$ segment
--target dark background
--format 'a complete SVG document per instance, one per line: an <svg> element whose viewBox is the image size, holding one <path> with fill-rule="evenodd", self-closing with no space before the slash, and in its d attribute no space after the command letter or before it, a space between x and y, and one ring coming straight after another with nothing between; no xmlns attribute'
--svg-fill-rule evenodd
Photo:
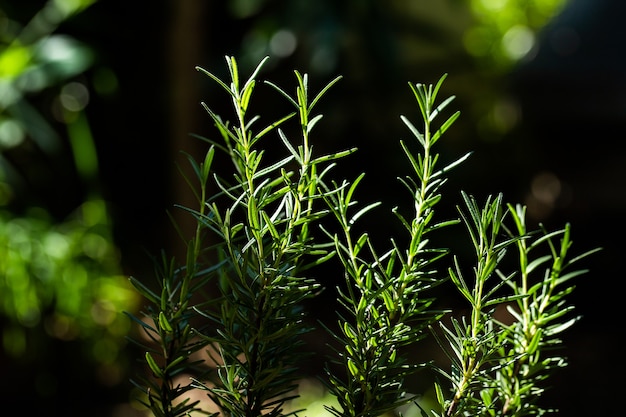
<svg viewBox="0 0 626 417"><path fill-rule="evenodd" d="M314 138L319 153L356 146L360 149L341 170L349 179L366 170L363 200L381 200L390 207L403 202L402 188L394 178L409 172L397 140L410 138L398 115L417 120L417 109L406 82L434 83L444 72L449 74L440 97L456 94L455 105L463 114L440 146L441 158L449 161L473 150L471 160L451 174L443 215L453 216L461 188L481 199L502 190L507 201L527 203L532 222L544 222L551 230L571 221L573 227L574 253L600 246L605 249L583 263L591 271L578 281L578 287L570 299L583 319L564 335L569 366L556 374L544 401L560 409L563 416L620 415L621 386L612 381L625 371L617 340L624 323L619 319L623 277L620 265L623 247L625 198L626 48L625 3L619 0L574 0L540 32L535 50L526 59L509 66L496 66L466 53L460 37L471 21L464 1L452 1L428 15L410 11L409 3L375 1L247 2L258 7L245 13L232 5L246 2L218 2L195 0L142 2L101 0L59 28L90 46L95 53L95 65L80 77L88 84L103 67L115 73L119 86L113 94L92 96L87 112L98 151L100 170L98 187L110 205L125 274L148 278L152 264L147 254L163 249L177 255L180 247L165 213L176 203L190 204L190 198L174 164L183 162L179 149L199 156L204 146L188 134L213 135L212 124L199 103L206 100L219 115L228 113L228 104L211 81L193 68L197 65L225 77L224 54L236 55L247 74L263 55L256 46L265 34L285 26L299 39L295 51L287 57L273 57L261 76L289 89L294 84L293 69L308 73L316 90L340 73L344 78L321 102L318 111L325 114ZM22 375L3 379L1 393L12 393L5 400L39 412L52 409L59 414L122 415L116 404L126 403L131 388L126 382L113 387L100 386L73 360L69 349L60 342L50 366L60 376L55 399L35 399L27 375L35 370L25 367ZM72 180L71 172L62 180L45 186L37 198L61 220L90 190ZM0 6L11 16L27 18L42 2L0 2ZM398 226L373 220L366 226L381 238L386 239ZM542 200L533 187L549 187L557 182L561 189L552 200ZM281 112L281 103L260 110ZM258 99L271 91L259 87ZM319 277L331 285L333 277ZM452 233L450 240L464 237Z"/></svg>

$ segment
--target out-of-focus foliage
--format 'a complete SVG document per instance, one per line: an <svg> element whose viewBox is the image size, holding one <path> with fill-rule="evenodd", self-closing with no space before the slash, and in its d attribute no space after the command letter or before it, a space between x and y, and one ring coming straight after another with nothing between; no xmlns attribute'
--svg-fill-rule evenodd
<svg viewBox="0 0 626 417"><path fill-rule="evenodd" d="M535 46L537 32L551 20L564 6L567 0L469 0L475 21L471 28L467 30L463 38L465 47L469 53L488 65L492 65L506 69L516 62L532 52Z"/></svg>
<svg viewBox="0 0 626 417"><path fill-rule="evenodd" d="M6 212L0 213L0 312L9 322L4 329L2 337L4 351L11 356L19 356L27 351L25 330L42 325L48 336L64 340L85 339L92 349L93 357L99 362L110 362L116 359L120 342L127 333L129 324L119 312L136 303L137 298L129 289L127 279L120 274L116 250L111 241L105 202L95 200L84 203L72 218L60 224L54 224L42 210L36 210L29 216L15 217Z"/></svg>
<svg viewBox="0 0 626 417"><path fill-rule="evenodd" d="M89 6L94 0L51 0L24 25L14 20L0 8L0 149L12 148L21 144L27 136L45 151L51 151L57 146L58 136L43 117L29 102L29 96L36 94L47 88L58 85L71 77L81 73L92 63L91 53L87 47L71 37L53 33L60 23Z"/></svg>
<svg viewBox="0 0 626 417"><path fill-rule="evenodd" d="M502 81L514 65L533 56L537 49L537 41L543 28L563 9L568 0L435 0L413 1L347 0L340 2L329 0L287 2L280 6L266 0L230 0L227 5L233 21L249 21L237 49L241 64L250 68L264 56L272 56L274 66L283 60L298 68L307 68L312 76L325 79L337 73L350 74L349 87L370 90L363 94L378 95L376 102L380 102L384 84L394 101L388 106L398 105L398 97L403 97L396 87L398 79L412 79L417 74L427 79L437 77L444 69L450 73L448 86L467 99L462 111L471 117L461 131L472 132L486 142L497 142L519 125L520 119L517 103L503 92ZM349 110L345 110L344 119L350 118ZM353 106L364 112L363 104Z"/></svg>
<svg viewBox="0 0 626 417"><path fill-rule="evenodd" d="M342 47L365 41L373 54L384 45L388 45L387 52L390 56L401 49L411 55L418 53L433 57L437 55L437 44L447 40L462 39L465 51L480 61L483 65L503 71L534 50L537 33L566 5L567 0L437 0L419 2L363 0L348 0L339 5L331 1L303 2L291 2L283 7L270 7L268 0L229 0L229 9L234 19L247 19L257 17L256 22L244 38L240 48L244 59L254 62L266 55L282 59L293 54L297 48L310 48L310 68L315 71L332 70L333 65L341 58L337 54ZM360 24L367 23L371 21L367 28L372 37L362 33L354 33ZM393 37L400 37L399 42L390 42ZM407 37L415 38L411 42Z"/></svg>
<svg viewBox="0 0 626 417"><path fill-rule="evenodd" d="M118 253L113 241L109 213L94 184L98 165L89 125L83 111L89 100L88 89L76 78L92 65L92 54L89 48L70 36L54 33L59 25L92 4L94 0L49 0L25 25L12 18L0 7L0 312L3 352L10 357L24 357L34 352L33 340L27 335L43 328L47 337L63 340L79 340L84 344L88 357L101 364L110 364L116 361L130 325L121 310L135 310L138 299L129 289L127 280L122 276ZM65 167L68 160L84 185L86 198L71 210L72 214L57 219L37 194L37 189L53 187L63 190L66 179L58 167ZM37 349L47 348L39 337Z"/></svg>

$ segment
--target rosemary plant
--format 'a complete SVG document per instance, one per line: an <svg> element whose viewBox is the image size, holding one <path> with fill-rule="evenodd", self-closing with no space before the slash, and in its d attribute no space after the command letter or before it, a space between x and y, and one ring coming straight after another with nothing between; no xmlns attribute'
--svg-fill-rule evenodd
<svg viewBox="0 0 626 417"><path fill-rule="evenodd" d="M423 134L405 117L401 117L423 150L416 158L406 143L400 143L413 168L415 178L408 176L401 180L413 198L413 218L406 219L396 207L393 211L406 230L409 243L407 248L400 248L393 239L391 248L381 255L377 251L366 232L358 236L352 236L352 227L359 218L380 203L372 203L351 214L354 191L363 177L363 173L352 183L334 184L326 193L329 206L337 219L343 232L342 236L333 235L337 253L345 270L346 284L345 289L339 289L339 299L346 313L339 314L340 332L332 334L342 348L337 351L337 358L331 361L342 364L348 379L344 380L327 370L330 390L336 396L341 409L328 408L336 417L359 416L376 416L389 412L414 399L403 392L403 380L424 365L412 363L406 355L399 353L399 349L414 344L426 336L428 325L441 318L443 313L430 308L434 300L428 296L428 290L443 282L433 264L448 252L444 249L430 247L427 234L457 221L434 223L434 209L440 198L439 190L446 181L444 173L462 161L465 157L442 169L436 169L438 157L431 148L460 115L456 111L436 129L434 123L437 117L454 98L450 98L436 106L437 94L446 76L435 85L409 84L415 96L424 121Z"/></svg>
<svg viewBox="0 0 626 417"><path fill-rule="evenodd" d="M189 387L203 389L223 414L235 416L281 415L284 403L293 397L299 366L307 353L301 350L301 335L309 330L303 319L302 302L319 292L319 284L302 274L309 268L334 256L324 245L313 242L310 236L310 227L328 213L319 193L319 184L332 165L332 161L351 152L315 157L308 137L320 116L313 116L312 110L327 89L340 78L334 80L311 100L308 94L308 76L295 72L298 85L294 98L274 84L268 83L295 107L295 111L261 129L254 129L258 118L247 115L256 82L255 78L265 61L261 62L247 82L240 82L236 59L226 57L231 80L227 84L208 71L198 68L218 84L227 94L233 105L234 122L226 122L203 103L221 137L221 141L206 139L210 144L205 163L198 165L191 161L200 182L199 210L184 208L195 217L198 227L181 283L180 303L187 303L192 294L186 291L194 279L206 286L209 277L216 277L212 286L220 293L193 307L194 314L208 320L208 326L192 333L201 338L193 346L212 346L212 361L217 364L217 377L209 382L198 378ZM259 145L271 131L276 133L288 152L285 158L265 164L265 153ZM231 178L223 178L210 170L215 151L220 151L230 158L234 172ZM182 393L183 389L172 388L166 366L157 366L147 353L146 358L155 376L161 380L161 390L171 395ZM299 120L301 145L294 147L280 126L295 115ZM168 328L174 326L158 297L148 293L148 299L160 307L157 319ZM146 390L150 400L148 404L156 414L167 409L162 400L168 400L165 394L158 397ZM208 197L205 187L210 177L219 191ZM206 233L216 242L200 249L199 242ZM205 261L200 256L208 257L213 251L214 266L200 267ZM190 405L165 415L175 416L192 409ZM145 292L145 288L133 280Z"/></svg>
<svg viewBox="0 0 626 417"><path fill-rule="evenodd" d="M177 381L177 377L184 374L203 374L202 361L192 361L189 357L207 346L207 341L198 337L199 330L192 326L196 305L192 303L192 295L202 292L209 281L216 277L225 262L219 262L202 270L204 225L198 222L194 236L187 244L187 257L185 266L177 267L175 259L169 259L164 253L160 261L155 261L155 275L160 290L156 292L136 278L130 277L131 282L146 301L147 305L143 320L130 315L140 326L150 344L134 340L145 352L145 361L154 378L144 377L132 382L145 393L146 398L139 400L158 417L174 417L185 416L194 411L202 411L198 406L199 401L191 402L186 393L193 388L191 384L181 385ZM207 184L215 152L211 148L207 153L203 162L199 164L189 158L199 179L199 191L194 192L200 203L198 216L203 216L206 210Z"/></svg>
<svg viewBox="0 0 626 417"><path fill-rule="evenodd" d="M196 232L187 244L187 258L181 266L164 256L156 274L158 291L132 277L131 281L148 302L144 318L133 317L151 341L142 345L150 374L134 383L146 394L142 402L158 417L177 417L201 412L211 414L207 405L189 397L191 389L204 393L215 412L228 417L247 417L296 415L285 404L296 397L301 365L310 355L301 337L312 328L305 319L304 301L315 297L322 289L312 276L312 268L336 256L344 282L337 286L338 306L336 331L322 323L329 333L333 352L326 360L324 380L337 405L325 407L335 417L372 417L392 413L417 398L405 392L405 381L427 366L434 366L444 378L435 383L437 409L421 410L424 416L520 416L545 414L537 401L544 388L544 380L566 361L552 349L562 342L556 337L579 318L570 317L566 297L574 288L571 280L586 271L569 269L593 250L570 260L570 226L555 232L528 232L524 207L503 204L503 196L489 197L483 207L472 197L462 192L461 219L437 221L435 212L448 171L465 161L468 155L440 168L438 155L433 148L460 115L442 116L454 98L436 101L445 76L434 85L409 84L421 114L420 128L402 116L420 151L400 140L401 147L412 168L412 175L399 179L414 200L410 217L398 206L390 211L405 229L406 248L393 238L382 252L367 233L354 233L354 224L382 204L378 201L359 206L355 196L365 174L361 172L353 182L330 179L336 161L352 153L353 149L322 156L314 155L310 135L322 116L312 114L316 104L339 78L333 80L311 99L307 75L296 72L295 97L270 81L264 84L285 99L295 111L257 129L260 117L249 115L258 77L267 58L243 82L234 58L226 57L230 80L224 81L205 69L197 68L221 88L232 105L232 121L226 121L203 102L220 140L204 138L209 149L201 163L188 156L196 178L186 178L198 201L197 208L181 207L196 220ZM477 259L470 275L456 258L448 269L448 248L433 247L428 237L461 222L466 225ZM450 282L471 306L468 318L435 309L432 288ZM433 332L452 367L412 361L421 340ZM273 138L284 146L285 156L272 159L262 145ZM511 273L502 272L503 259L516 247L519 263ZM231 161L232 174L219 174L212 163L219 154ZM191 360L194 353L205 350L211 361ZM510 319L496 319L497 307L508 309ZM298 131L296 140L284 132ZM334 233L326 222L339 225Z"/></svg>
<svg viewBox="0 0 626 417"><path fill-rule="evenodd" d="M315 295L320 285L303 274L307 269L328 259L333 254L311 240L310 227L327 213L325 207L317 208L319 184L326 173L324 166L348 153L314 157L308 137L319 118L312 115L313 108L323 94L337 79L333 81L310 101L307 76L295 73L298 85L295 99L274 84L269 84L290 101L296 111L260 130L253 129L258 117L248 118L247 111L256 82L255 77L265 60L257 68L247 82L241 85L235 59L227 59L231 80L229 86L209 72L202 70L223 88L232 100L235 116L232 127L204 105L218 129L225 145L209 141L230 156L235 169L234 181L214 177L222 194L232 202L223 209L211 198L207 203L207 214L199 213L197 219L216 234L222 244L219 254L228 266L223 268L224 279L220 281L220 296L210 308L197 311L210 320L213 328L202 336L219 351L217 386L213 387L198 381L196 385L207 391L209 396L226 415L237 416L282 415L284 402L292 398L296 379L301 378L298 370L306 353L301 351L301 335L308 330L303 321L302 301ZM264 152L259 146L260 140L274 130L288 151L288 156L264 166ZM295 148L279 126L296 114L299 119L301 145Z"/></svg>
<svg viewBox="0 0 626 417"><path fill-rule="evenodd" d="M489 198L482 209L472 197L462 194L469 214L461 212L475 249L477 263L473 270L474 275L473 283L468 283L463 276L459 264L455 261L455 268L449 271L451 279L462 295L471 304L470 317L460 319L452 318L452 328L442 326L449 344L452 369L450 374L445 373L452 385L453 397L445 400L440 385L436 385L437 395L445 416L465 415L469 410L475 415L490 415L482 414L492 406L478 395L484 387L490 387L490 373L498 369L501 365L498 354L503 342L502 331L493 317L493 311L498 304L514 301L515 296L498 296L498 290L512 277L508 276L499 279L496 270L506 253L507 246L514 242L513 238L501 240L504 213L501 195L494 199ZM513 360L504 356L503 360Z"/></svg>
<svg viewBox="0 0 626 417"><path fill-rule="evenodd" d="M450 417L471 415L488 416L514 416L543 415L557 410L545 409L538 405L538 400L545 389L545 381L555 369L566 365L566 360L556 350L562 342L557 336L577 321L580 317L567 317L574 307L567 305L565 297L575 289L571 279L587 272L581 269L571 270L573 264L599 249L592 250L571 259L567 256L571 245L569 224L562 230L548 232L544 229L531 233L527 230L524 206L503 205L501 194L494 199L489 198L481 210L474 198L463 193L466 209L461 213L475 249L476 259L471 282L465 279L458 262L449 271L452 282L470 305L470 317L452 318L450 328L441 323L445 338L439 337L439 343L451 361L451 371L439 370L449 383L451 395L447 395L439 382L435 386L441 412L434 415ZM499 268L511 245L517 245L520 266L512 273L505 274ZM506 308L512 318L506 321L495 319L495 311L498 306ZM509 230L505 224L505 219L510 212L515 227ZM549 250L535 256L546 245Z"/></svg>

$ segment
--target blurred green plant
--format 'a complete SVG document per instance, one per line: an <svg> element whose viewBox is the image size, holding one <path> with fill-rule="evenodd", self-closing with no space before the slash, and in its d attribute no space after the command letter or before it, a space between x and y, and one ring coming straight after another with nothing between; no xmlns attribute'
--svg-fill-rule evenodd
<svg viewBox="0 0 626 417"><path fill-rule="evenodd" d="M50 0L25 25L15 20L0 9L1 30L0 37L0 148L6 149L18 146L27 138L33 141L41 150L50 153L59 146L59 136L51 126L50 121L38 111L28 99L51 87L58 86L87 69L92 64L92 54L88 47L73 38L66 35L53 33L61 23L91 5L95 0L72 1L68 0Z"/></svg>
<svg viewBox="0 0 626 417"><path fill-rule="evenodd" d="M503 73L534 50L540 31L567 6L568 0L443 0L434 4L415 2L390 2L383 5L375 0L347 0L339 7L331 1L305 2L292 3L282 8L266 8L267 0L229 0L227 9L234 19L257 18L238 49L246 63L258 62L265 54L280 59L297 52L296 47L312 49L306 56L314 70L332 71L338 63L344 36L354 37L349 44L353 46L367 47L369 51L344 51L348 53L369 53L384 61L391 61L398 52L407 59L446 51L450 58L455 59L457 39L461 38L465 51L475 58L480 67L494 73ZM379 65L384 68L388 63L384 62ZM378 39L370 37L374 32ZM454 47L448 40L454 39Z"/></svg>
<svg viewBox="0 0 626 417"><path fill-rule="evenodd" d="M506 70L533 50L536 44L538 32L555 16L560 12L568 0L470 0L470 6L474 20L470 28L465 32L463 40L467 51L485 64Z"/></svg>
<svg viewBox="0 0 626 417"><path fill-rule="evenodd" d="M451 146L462 141L479 139L491 143L502 141L518 132L523 115L520 111L518 101L504 81L513 68L533 59L541 43L543 48L553 48L557 54L573 52L579 43L575 31L569 30L555 33L556 37L546 39L545 29L570 2L562 0L459 0L382 2L374 0L345 0L340 3L329 0L319 0L315 2L288 2L278 7L267 7L267 0L229 0L228 5L232 18L245 20L246 30L237 46L242 65L251 67L266 55L273 57L270 65L289 60L289 65L308 68L312 77L324 78L336 73L356 74L347 81L352 88L364 90L366 99L352 105L345 103L340 121L332 122L349 131L349 125L358 121L364 111L373 111L375 101L389 100L384 109L392 109L401 95L394 83L388 81L421 73L434 78L439 72L439 68L455 68L444 88L452 88L465 99L461 105L466 116L457 123L465 124L459 131L466 132L443 146ZM394 112L382 110L376 120L395 117ZM379 125L365 123L364 131L374 131ZM477 149L475 142L467 148ZM380 132L370 140L384 135Z"/></svg>
<svg viewBox="0 0 626 417"><path fill-rule="evenodd" d="M28 348L26 334L29 328L44 329L49 336L63 340L83 339L87 341L92 351L91 356L99 362L110 362L116 359L119 353L120 345L129 330L129 323L119 314L119 310L137 305L138 300L121 273L118 254L112 242L108 216L104 201L91 200L81 205L70 219L62 223L53 222L45 211L34 209L29 216L16 217L6 212L0 213L0 311L6 320L3 335L3 345L5 352L17 358L28 352L32 353L42 346Z"/></svg>
<svg viewBox="0 0 626 417"><path fill-rule="evenodd" d="M2 319L2 345L4 353L10 357L26 359L36 357L39 349L46 349L45 339L31 336L36 332L52 339L81 341L85 352L85 360L113 366L120 358L131 323L119 311L125 309L136 310L139 300L121 273L119 254L113 242L111 221L105 201L100 197L97 182L98 163L88 122L83 111L88 102L87 88L75 79L92 65L91 50L71 37L54 33L59 25L91 5L94 1L50 0L24 25L0 10L0 165L0 315ZM76 172L87 189L87 198L66 218L58 220L29 187L32 177L60 183L66 181L54 167L53 173L36 174L42 153L52 167L64 165L68 159L75 164ZM53 108L40 109L41 96L55 95ZM6 156L19 150L19 159ZM62 152L69 148L72 153L69 157Z"/></svg>
<svg viewBox="0 0 626 417"><path fill-rule="evenodd" d="M188 157L196 178L185 178L196 194L198 208L180 207L194 217L197 231L187 244L187 260L181 265L165 257L157 273L158 292L133 276L130 280L148 303L143 317L132 316L148 337L137 343L144 349L148 373L134 382L144 394L140 401L158 417L180 417L194 412L241 417L296 415L302 411L289 409L286 404L297 397L298 379L305 377L301 369L312 353L302 342L302 335L309 331L302 302L317 295L321 286L311 278L319 265L335 257L339 259L337 294L339 306L337 327L322 323L329 333L332 351L326 359L325 385L334 399L325 408L336 417L371 417L396 413L400 408L414 403L424 416L521 416L546 414L539 402L547 378L566 361L556 350L562 343L556 336L576 322L565 297L575 289L571 280L587 271L571 268L594 250L570 259L570 225L559 231L527 231L524 207L504 204L502 195L488 198L482 207L475 198L462 192L461 219L436 221L435 210L449 171L463 162L469 154L440 168L435 146L460 115L457 111L440 121L454 97L436 100L445 76L434 85L409 84L420 110L421 123L417 124L402 116L420 151L413 152L409 143L399 142L414 172L400 180L412 197L414 210L409 217L401 206L390 210L409 235L405 247L395 237L383 252L366 232L356 232L356 222L382 204L378 202L361 205L355 200L364 172L351 182L331 179L335 163L355 150L316 156L309 136L323 115L313 115L313 107L339 78L332 81L310 100L307 76L295 71L297 83L295 98L272 82L266 82L296 108L294 112L258 129L259 116L249 114L258 76L266 57L244 83L234 57L226 57L230 79L225 82L210 72L200 69L227 93L235 118L228 122L204 105L222 140L205 139L210 145L201 164ZM431 235L464 222L477 258L474 267L466 267L455 257L451 268L445 261L450 249L431 246ZM435 404L431 407L406 391L405 381L424 368L434 368L442 379L435 381ZM450 283L470 305L468 316L435 308L432 288ZM414 362L412 353L432 331L450 363ZM271 159L262 144L274 132L286 150L286 156ZM232 161L232 172L224 177L213 165L219 151ZM510 247L517 247L518 266L505 274ZM210 401L191 400L194 389L204 393ZM285 132L298 132L298 146ZM204 349L208 359L198 355ZM289 124L295 118L297 129Z"/></svg>

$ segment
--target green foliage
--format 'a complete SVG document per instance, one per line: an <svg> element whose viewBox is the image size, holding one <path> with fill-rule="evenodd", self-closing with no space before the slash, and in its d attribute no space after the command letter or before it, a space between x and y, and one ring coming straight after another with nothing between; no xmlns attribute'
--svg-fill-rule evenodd
<svg viewBox="0 0 626 417"><path fill-rule="evenodd" d="M0 313L8 320L3 335L4 351L14 357L22 357L29 349L26 340L26 334L30 328L45 328L49 336L64 340L84 339L97 362L109 363L117 358L129 325L119 314L120 309L133 309L140 300L119 269L116 248L112 245L107 215L103 201L90 201L83 204L72 218L60 224L53 224L42 210L29 216L15 217L7 213L0 213Z"/></svg>
<svg viewBox="0 0 626 417"><path fill-rule="evenodd" d="M579 317L566 317L573 307L566 304L565 296L573 291L574 287L569 281L587 271L583 270L566 271L576 262L594 252L590 251L571 259L566 258L571 245L569 224L565 229L549 233L542 229L540 233L529 233L526 228L524 206L503 205L501 194L495 199L489 199L481 210L474 198L463 194L467 210L461 213L475 249L476 259L471 281L465 280L458 262L449 271L451 280L470 306L470 318L453 319L450 327L441 324L445 340L439 339L440 344L451 360L452 368L450 372L441 371L452 387L452 396L447 398L441 385L436 385L438 400L442 408L441 416L483 415L490 416L515 416L542 415L549 411L536 404L545 388L544 382L556 368L566 366L566 360L554 350L562 343L556 336L571 326ZM514 245L518 247L519 265L514 272L505 275L499 267L507 254L507 249ZM507 322L494 318L497 307L503 307L512 316ZM505 225L505 218L511 212L515 229L509 230ZM548 253L531 258L530 253L540 251L542 246L548 246ZM554 239L561 239L557 246ZM510 292L502 292L508 287Z"/></svg>
<svg viewBox="0 0 626 417"><path fill-rule="evenodd" d="M454 97L436 100L445 76L434 85L409 84L423 119L419 126L402 117L418 148L399 142L414 172L400 180L413 199L411 216L398 207L391 209L392 216L405 228L407 245L400 245L395 237L382 252L366 232L356 232L355 224L382 204L378 201L361 205L355 199L365 174L361 172L354 181L332 179L334 163L354 150L317 157L310 142L311 131L322 116L311 111L337 78L310 99L308 77L295 71L297 84L294 98L278 85L266 82L296 110L258 129L259 117L248 115L263 60L247 80L241 79L235 58L226 57L230 80L224 81L209 71L199 69L221 87L232 104L233 121L226 121L203 103L221 139L204 139L209 147L202 164L188 157L196 178L186 178L198 201L198 208L180 207L196 219L196 233L187 245L187 258L182 267L168 259L156 273L158 292L132 277L131 281L148 302L145 319L136 319L152 343L144 345L146 365L151 374L136 383L147 394L143 402L157 416L182 416L192 412L213 412L189 396L191 390L203 391L216 411L227 416L278 416L298 413L287 409L287 402L295 398L302 365L311 356L301 337L312 328L305 319L304 302L319 294L321 287L312 277L319 265L336 256L346 281L337 286L338 306L336 329L324 323L332 350L326 360L325 384L335 401L325 407L333 416L377 416L392 413L418 398L405 392L405 382L419 370L432 365L443 379L435 383L437 409L422 410L423 415L444 416L478 415L491 416L545 414L538 400L552 371L566 362L554 349L560 345L557 335L578 320L570 317L566 297L574 288L571 280L586 271L572 270L570 266L593 251L571 259L566 256L571 245L569 225L559 232L527 232L523 207L504 204L502 194L480 205L475 198L462 192L461 220L437 220L435 210L448 172L468 158L468 154L442 167L434 147L459 116L458 111L443 117ZM470 271L455 257L451 268L446 266L449 250L431 245L430 236L460 223L465 224L477 259ZM433 288L450 283L470 306L468 317L435 308ZM415 362L412 354L432 331L451 365ZM284 148L286 156L273 159L264 151L271 132ZM231 161L231 174L223 175L212 163L220 153ZM511 273L502 272L512 248L517 248L519 264ZM209 362L191 360L200 350L207 351ZM510 314L506 320L495 314L503 309ZM179 381L183 374L189 377L185 385ZM297 140L286 134L296 130Z"/></svg>
<svg viewBox="0 0 626 417"><path fill-rule="evenodd" d="M50 0L24 25L8 17L0 8L0 18L4 21L0 41L0 118L0 150L9 149L19 145L28 138L33 141L45 152L51 152L58 147L59 138L51 124L35 107L30 100L33 95L39 94L47 89L58 86L86 70L92 64L92 53L87 47L71 37L55 33L58 26L66 20L90 6L95 0ZM0 165L3 183L6 169L4 159ZM3 205L7 201L0 200Z"/></svg>
<svg viewBox="0 0 626 417"><path fill-rule="evenodd" d="M425 152L415 157L404 142L400 142L414 170L415 178L409 177L401 180L415 201L413 219L406 219L396 207L393 211L405 228L409 238L408 248L400 248L393 240L391 248L380 255L366 232L358 236L352 236L352 227L359 218L380 203L375 203L356 209L356 214L349 214L354 205L353 196L364 175L359 176L351 185L345 182L340 186L335 183L327 190L327 201L343 231L343 236L327 234L335 243L337 252L346 272L346 290L339 289L339 298L348 315L340 314L339 333L333 335L343 350L337 350L339 361L349 378L343 380L331 371L327 372L331 390L338 400L342 410L330 408L335 416L375 416L392 411L412 399L403 392L402 380L420 368L397 350L414 343L426 336L425 330L429 324L441 318L442 313L431 308L433 300L427 296L428 290L442 282L433 264L447 253L445 249L431 248L427 238L428 233L455 222L433 223L434 208L440 199L439 189L445 181L443 175L451 166L435 171L438 155L431 153L431 148L458 116L458 112L446 119L438 129L434 129L434 120L453 99L453 97L436 106L436 96L445 76L435 86L411 85L425 123L422 134L406 117L402 119Z"/></svg>
<svg viewBox="0 0 626 417"><path fill-rule="evenodd" d="M154 342L154 346L143 342L137 342L145 351L145 360L155 380L143 377L133 383L145 392L147 398L144 404L151 409L155 416L185 416L191 411L198 411L197 402L191 402L186 398L180 398L193 388L189 385L182 386L174 384L174 378L182 373L195 371L199 362L190 360L190 356L207 345L196 337L197 333L191 323L194 313L189 303L192 292L199 291L216 270L197 271L193 265L189 268L175 268L172 261L163 256L155 274L161 287L159 292L154 292L136 279L131 278L131 282L149 303L145 314L148 320L137 320L148 341ZM192 239L189 248L189 254L192 260L197 247Z"/></svg>
<svg viewBox="0 0 626 417"><path fill-rule="evenodd" d="M194 385L206 391L222 411L230 415L279 415L285 401L292 397L298 366L302 359L300 335L309 330L303 321L302 301L315 295L319 290L319 284L303 275L304 271L332 256L327 247L312 242L309 228L329 212L321 204L320 183L332 161L350 152L314 157L308 136L319 118L312 115L312 109L330 84L311 100L309 96L307 76L295 73L298 85L294 99L277 86L270 84L296 108L295 112L258 130L254 128L257 117L248 117L247 112L256 83L255 76L264 62L245 83L240 82L236 61L229 57L230 86L200 68L224 89L232 101L235 120L232 124L223 120L205 105L222 138L222 143L207 139L211 146L203 163L199 165L189 158L200 185L199 210L186 209L197 219L197 233L189 248L188 260L179 285L176 276L167 275L174 282L166 287L186 289L175 300L183 305L178 311L191 309L188 299L196 290L188 285L200 275L204 281L212 278L219 295L192 307L194 311L209 320L209 326L198 332L202 344L211 345L218 354L212 360L218 364L216 388L197 379ZM177 360L170 347L162 346L165 363L159 367L149 358L150 368L162 384L160 393L173 388L171 378L178 368L168 368L170 360ZM275 130L287 151L287 157L265 164L265 153L259 146L265 135ZM168 401L183 391L167 394L156 394L147 390L150 408L158 415L183 415L187 410L169 409ZM167 308L163 312L164 298L173 299L165 293L160 297L132 280L156 307L151 311L152 321L170 322ZM217 176L210 168L216 149L230 157L234 171L232 179ZM296 148L279 127L297 114L299 120L301 145ZM201 246L207 231L219 243L207 247ZM220 191L207 197L206 187L211 178ZM201 255L214 265L199 272ZM167 326L157 329L143 326L152 334L167 332ZM167 337L174 344L176 338Z"/></svg>
<svg viewBox="0 0 626 417"><path fill-rule="evenodd" d="M46 350L51 339L80 342L88 361L112 366L118 362L129 326L129 321L118 313L122 309L135 311L140 299L121 272L118 251L113 242L112 226L106 204L94 189L89 189L89 196L77 206L67 218L57 220L29 187L46 181L45 189L57 181L63 188L65 179L57 172L67 164L61 154L63 133L55 125L61 122L67 133L77 170L90 188L97 172L95 151L88 124L81 110L86 103L69 108L62 101L74 98L70 90L79 84L71 80L91 66L92 56L88 48L69 36L55 33L59 25L91 5L94 0L57 0L48 2L24 25L0 11L0 18L3 23L0 44L0 314L3 320L2 349L9 357L33 360L39 349ZM36 103L52 91L56 97L58 121L51 121ZM50 166L52 172L39 171L43 166ZM39 153L44 154L45 164L39 162Z"/></svg>
<svg viewBox="0 0 626 417"><path fill-rule="evenodd" d="M294 99L277 86L270 84L295 107L296 111L262 129L253 129L257 117L247 118L247 111L256 81L254 77L265 61L261 62L251 77L241 86L235 59L229 58L228 63L232 83L228 86L210 73L206 73L223 87L232 100L235 116L232 129L205 105L222 136L226 152L231 158L235 171L233 183L226 178L214 177L221 192L230 202L223 210L212 197L206 201L207 213L197 213L197 220L215 233L221 245L218 254L224 265L221 269L226 278L220 281L218 304L201 311L212 322L212 329L202 336L219 351L218 388L199 383L225 414L239 416L280 415L285 401L290 398L303 356L300 335L309 330L303 323L302 301L319 292L319 284L304 275L304 271L328 258L328 250L322 245L315 244L310 236L310 228L328 212L317 207L320 184L331 161L344 154L314 157L308 137L319 118L312 115L313 108L328 86L311 100L309 96L307 77L295 72L298 85ZM270 131L276 131L288 152L285 158L264 165L265 152L260 148L261 142ZM299 116L300 144L296 149L279 126L295 115Z"/></svg>
<svg viewBox="0 0 626 417"><path fill-rule="evenodd" d="M567 2L563 0L470 0L469 5L474 18L474 24L464 33L464 44L469 53L484 63L497 68L507 68L527 55L535 46L537 34L551 19L560 12Z"/></svg>

